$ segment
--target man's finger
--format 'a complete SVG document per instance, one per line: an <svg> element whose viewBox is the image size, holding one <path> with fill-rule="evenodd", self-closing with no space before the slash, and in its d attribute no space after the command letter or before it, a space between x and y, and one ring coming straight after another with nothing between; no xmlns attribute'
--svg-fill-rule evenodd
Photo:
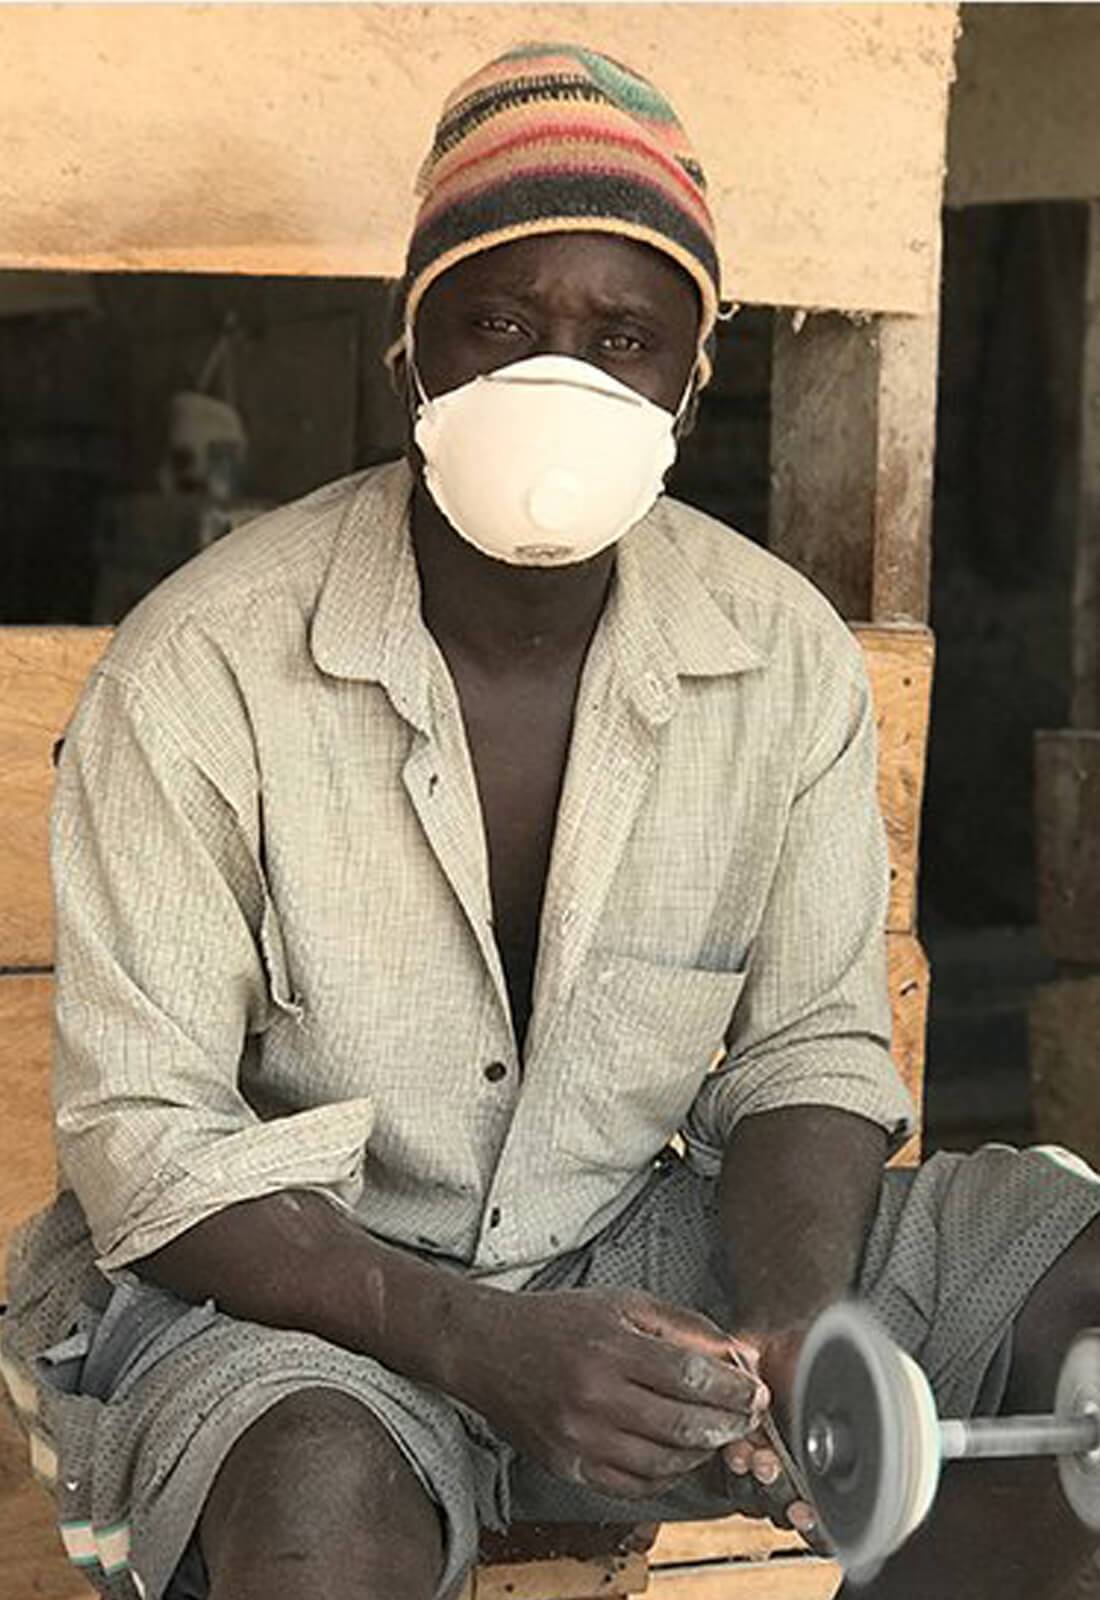
<svg viewBox="0 0 1100 1600"><path fill-rule="evenodd" d="M817 1524L816 1514L811 1504L802 1500L794 1500L787 1508L786 1514L793 1528L801 1534L806 1535L812 1534L816 1530Z"/></svg>
<svg viewBox="0 0 1100 1600"><path fill-rule="evenodd" d="M640 1295L636 1300L631 1300L624 1314L630 1325L652 1337L669 1341L721 1360L726 1356L731 1343L730 1337L704 1316L680 1307L666 1305Z"/></svg>
<svg viewBox="0 0 1100 1600"><path fill-rule="evenodd" d="M642 1387L680 1402L708 1405L750 1419L766 1404L766 1388L756 1377L737 1368L727 1361L694 1349L685 1349L639 1333L631 1342L624 1369L626 1375Z"/></svg>
<svg viewBox="0 0 1100 1600"><path fill-rule="evenodd" d="M749 1438L745 1437L727 1447L723 1453L725 1463L732 1472L739 1476L748 1476L752 1469L752 1463L756 1448Z"/></svg>
<svg viewBox="0 0 1100 1600"><path fill-rule="evenodd" d="M743 1438L748 1424L746 1416L715 1407L680 1403L637 1385L631 1385L625 1391L622 1404L611 1413L613 1419L625 1430L665 1447L712 1454Z"/></svg>
<svg viewBox="0 0 1100 1600"><path fill-rule="evenodd" d="M651 1439L621 1433L614 1441L612 1466L616 1470L629 1476L645 1480L651 1484L676 1482L706 1461L714 1453L709 1450L676 1449L656 1444Z"/></svg>
<svg viewBox="0 0 1100 1600"><path fill-rule="evenodd" d="M754 1450L752 1461L752 1472L757 1481L766 1486L770 1486L778 1481L782 1471L781 1463L775 1451L767 1447Z"/></svg>

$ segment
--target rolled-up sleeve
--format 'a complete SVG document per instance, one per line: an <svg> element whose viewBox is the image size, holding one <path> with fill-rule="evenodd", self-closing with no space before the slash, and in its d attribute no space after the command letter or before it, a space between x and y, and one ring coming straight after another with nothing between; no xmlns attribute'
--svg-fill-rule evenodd
<svg viewBox="0 0 1100 1600"><path fill-rule="evenodd" d="M277 932L255 842L241 813L200 760L181 746L133 683L102 670L86 693L61 755L50 831L56 929L55 1123L61 1169L87 1214L101 1269L109 1272L150 1253L226 1205L290 1187L322 1189L350 1205L358 1198L372 1110L368 1099L313 1108L264 1122L239 1087L242 1061L270 1025L296 1026L294 999L279 982Z"/></svg>
<svg viewBox="0 0 1100 1600"><path fill-rule="evenodd" d="M695 1100L684 1135L698 1162L712 1166L742 1117L783 1107L811 1104L848 1110L884 1126L896 1147L914 1127L914 1106L890 1055L891 1019L886 969L885 923L889 880L885 835L877 802L875 725L869 687L857 645L850 645L816 719L770 892L749 954L747 978L732 1021L723 1064L709 1074Z"/></svg>

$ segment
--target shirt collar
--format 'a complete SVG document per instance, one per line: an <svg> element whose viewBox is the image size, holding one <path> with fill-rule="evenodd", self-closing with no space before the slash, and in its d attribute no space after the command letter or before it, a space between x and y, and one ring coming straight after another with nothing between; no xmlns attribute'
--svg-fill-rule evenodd
<svg viewBox="0 0 1100 1600"><path fill-rule="evenodd" d="M755 670L765 664L765 655L737 628L682 550L674 531L677 506L662 497L642 522L625 536L618 551L615 585L608 610L608 622L625 688L646 720L660 723L672 715L678 699L680 679L720 677Z"/></svg>
<svg viewBox="0 0 1100 1600"><path fill-rule="evenodd" d="M420 585L409 533L409 508L413 477L404 459L376 469L367 476L347 510L323 584L311 627L310 642L315 663L330 676L381 682L400 714L425 733L429 731L431 666L436 652L422 616Z"/></svg>
<svg viewBox="0 0 1100 1600"><path fill-rule="evenodd" d="M373 471L363 482L346 513L320 595L311 630L311 646L316 665L332 676L381 682L400 713L425 732L430 728L430 684L437 653L422 617L419 578L408 530L412 474L403 459ZM624 537L617 553L616 577L602 624L626 690L645 719L658 724L673 714L678 697L680 679L724 676L757 669L766 658L735 626L682 550L674 531L675 506L662 497L640 524Z"/></svg>

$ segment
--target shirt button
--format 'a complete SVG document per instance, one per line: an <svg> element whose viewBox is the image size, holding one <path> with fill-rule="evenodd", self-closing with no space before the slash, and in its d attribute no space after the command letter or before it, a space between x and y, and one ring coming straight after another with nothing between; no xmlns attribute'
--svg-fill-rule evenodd
<svg viewBox="0 0 1100 1600"><path fill-rule="evenodd" d="M485 1078L490 1082L494 1083L498 1082L506 1076L507 1072L507 1068L506 1064L500 1061L494 1061L485 1067L484 1074Z"/></svg>
<svg viewBox="0 0 1100 1600"><path fill-rule="evenodd" d="M499 1225L501 1218L501 1211L499 1207L493 1207L490 1213L488 1224L490 1228L495 1228Z"/></svg>

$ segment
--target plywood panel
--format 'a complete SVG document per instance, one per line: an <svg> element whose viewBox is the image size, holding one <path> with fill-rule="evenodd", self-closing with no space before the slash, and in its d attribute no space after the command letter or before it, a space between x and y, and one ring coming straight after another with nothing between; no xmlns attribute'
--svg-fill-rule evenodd
<svg viewBox="0 0 1100 1600"><path fill-rule="evenodd" d="M467 1582L459 1600L586 1600L595 1596L619 1597L644 1592L647 1584L646 1557L640 1553L623 1557L594 1558L586 1560L561 1559L479 1567Z"/></svg>
<svg viewBox="0 0 1100 1600"><path fill-rule="evenodd" d="M916 935L894 933L887 935L888 980L893 1019L893 1058L914 1099L919 1121L923 1102L923 1084L929 989L929 965ZM913 1136L893 1158L893 1165L913 1165L919 1160L920 1144L919 1134Z"/></svg>
<svg viewBox="0 0 1100 1600"><path fill-rule="evenodd" d="M472 68L525 38L578 39L651 73L685 116L710 175L731 296L742 301L924 314L933 309L937 291L936 253L956 6L948 4L866 5L548 5L106 6L0 8L0 146L10 153L0 170L0 265L356 275L399 273L410 219L413 179L444 97Z"/></svg>
<svg viewBox="0 0 1100 1600"><path fill-rule="evenodd" d="M0 976L0 1265L5 1257L13 1227L50 1199L56 1187L49 1076L52 980L44 975Z"/></svg>
<svg viewBox="0 0 1100 1600"><path fill-rule="evenodd" d="M659 1570L652 1573L648 1594L651 1600L831 1600L841 1587L842 1575L837 1564L815 1557L782 1557L760 1562L715 1562L700 1566Z"/></svg>
<svg viewBox="0 0 1100 1600"><path fill-rule="evenodd" d="M762 1560L784 1553L805 1551L806 1545L795 1531L776 1527L767 1520L734 1515L719 1519L691 1522L667 1523L663 1525L650 1552L650 1565L654 1567L721 1559Z"/></svg>
<svg viewBox="0 0 1100 1600"><path fill-rule="evenodd" d="M926 761L934 651L934 637L927 628L860 625L855 630L865 653L875 706L879 753L879 799L887 830L891 867L891 892L887 924L892 931L909 932L915 928L920 826Z"/></svg>
<svg viewBox="0 0 1100 1600"><path fill-rule="evenodd" d="M99 629L0 627L0 831L5 851L0 890L0 967L45 966L52 960L50 901L47 865L47 814L52 781L52 754L55 743L70 716L83 683L105 647L109 634Z"/></svg>

